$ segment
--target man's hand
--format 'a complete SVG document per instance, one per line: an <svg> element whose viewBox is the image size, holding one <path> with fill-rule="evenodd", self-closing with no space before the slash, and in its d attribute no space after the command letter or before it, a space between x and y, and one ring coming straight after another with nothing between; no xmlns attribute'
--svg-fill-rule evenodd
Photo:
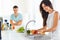
<svg viewBox="0 0 60 40"><path fill-rule="evenodd" d="M17 22L16 25L21 25L22 24L22 20L21 20Z"/></svg>
<svg viewBox="0 0 60 40"><path fill-rule="evenodd" d="M14 23L11 19L10 22L10 24L17 26L21 25L22 24L22 20L19 21Z"/></svg>

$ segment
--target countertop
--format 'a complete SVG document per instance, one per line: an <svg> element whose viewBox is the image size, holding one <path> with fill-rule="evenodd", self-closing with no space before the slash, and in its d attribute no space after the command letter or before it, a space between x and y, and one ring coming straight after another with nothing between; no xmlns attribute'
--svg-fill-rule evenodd
<svg viewBox="0 0 60 40"><path fill-rule="evenodd" d="M47 40L51 39L50 36L46 35L42 36L35 36L37 37L31 36L26 36L25 33L17 33L16 30L20 27L18 26L14 28L16 29L14 30L5 30L1 32L2 36L2 40Z"/></svg>
<svg viewBox="0 0 60 40"><path fill-rule="evenodd" d="M23 33L17 33L14 29L13 31L11 30L5 30L7 31L2 31L2 40L42 40L51 39L46 35L42 37L41 35L41 37L37 36L35 38L32 36L28 37Z"/></svg>
<svg viewBox="0 0 60 40"><path fill-rule="evenodd" d="M2 31L2 40L33 40L27 37L26 38L24 33L18 33L13 30L14 31L10 30L6 30L8 31Z"/></svg>

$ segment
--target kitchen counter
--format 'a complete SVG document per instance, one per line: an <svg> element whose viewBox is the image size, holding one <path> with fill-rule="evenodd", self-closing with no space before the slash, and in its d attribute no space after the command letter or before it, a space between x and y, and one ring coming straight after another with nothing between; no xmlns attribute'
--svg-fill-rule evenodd
<svg viewBox="0 0 60 40"><path fill-rule="evenodd" d="M51 39L50 36L46 35L42 36L35 36L37 37L31 36L27 36L23 33L17 33L16 31L19 27L20 29L20 26L16 26L14 30L5 30L1 32L2 36L2 40L47 40Z"/></svg>
<svg viewBox="0 0 60 40"><path fill-rule="evenodd" d="M14 31L9 30L5 31L2 31L2 40L33 40L27 37L25 37L24 33L18 33L13 30Z"/></svg>
<svg viewBox="0 0 60 40"><path fill-rule="evenodd" d="M17 33L15 30L11 31L13 30L9 30L5 31L2 31L2 40L42 40L51 39L49 37L45 35L46 36L39 36L41 37L37 36L35 38L32 36L27 37L24 33Z"/></svg>

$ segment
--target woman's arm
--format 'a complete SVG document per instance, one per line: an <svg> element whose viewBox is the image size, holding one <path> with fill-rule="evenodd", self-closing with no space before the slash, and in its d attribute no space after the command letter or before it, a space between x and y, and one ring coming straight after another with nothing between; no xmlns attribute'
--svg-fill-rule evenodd
<svg viewBox="0 0 60 40"><path fill-rule="evenodd" d="M43 33L44 35L47 28L47 26L43 26L43 28L40 28L38 31L39 33L43 35Z"/></svg>
<svg viewBox="0 0 60 40"><path fill-rule="evenodd" d="M54 17L54 21L52 22L54 22L52 27L50 29L44 30L47 32L52 32L56 30L58 23L58 12L55 12Z"/></svg>
<svg viewBox="0 0 60 40"><path fill-rule="evenodd" d="M43 28L37 29L41 31L42 30L46 30L47 28L47 26L45 26L41 27Z"/></svg>

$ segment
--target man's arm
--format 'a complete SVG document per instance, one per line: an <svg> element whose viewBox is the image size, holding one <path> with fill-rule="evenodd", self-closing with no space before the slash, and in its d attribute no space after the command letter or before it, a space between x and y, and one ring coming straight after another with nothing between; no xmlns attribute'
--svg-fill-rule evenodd
<svg viewBox="0 0 60 40"><path fill-rule="evenodd" d="M14 24L12 20L10 20L10 24L14 25L18 25L17 26L22 24L22 20L19 21L15 23Z"/></svg>
<svg viewBox="0 0 60 40"><path fill-rule="evenodd" d="M17 26L22 24L22 20L19 20L16 24Z"/></svg>
<svg viewBox="0 0 60 40"><path fill-rule="evenodd" d="M13 21L11 20L10 19L10 24L14 25Z"/></svg>

